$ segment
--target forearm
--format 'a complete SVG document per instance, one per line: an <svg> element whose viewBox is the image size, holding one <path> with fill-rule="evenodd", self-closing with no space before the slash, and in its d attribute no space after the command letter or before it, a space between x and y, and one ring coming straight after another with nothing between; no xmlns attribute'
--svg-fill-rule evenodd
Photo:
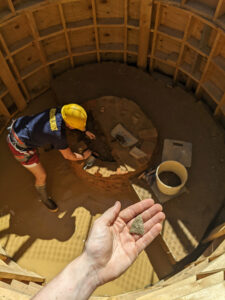
<svg viewBox="0 0 225 300"><path fill-rule="evenodd" d="M55 278L42 289L32 300L51 300L55 299L74 300L87 300L99 284L97 276L95 270L89 262L87 257L85 253L84 253L73 261Z"/></svg>

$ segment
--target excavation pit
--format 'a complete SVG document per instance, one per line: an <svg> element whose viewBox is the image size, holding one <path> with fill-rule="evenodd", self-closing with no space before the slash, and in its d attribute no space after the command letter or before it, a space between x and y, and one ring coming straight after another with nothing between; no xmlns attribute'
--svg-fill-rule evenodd
<svg viewBox="0 0 225 300"><path fill-rule="evenodd" d="M1 153L0 157L1 173L0 187L1 193L1 244L11 258L19 263L20 267L36 272L49 281L71 261L81 254L93 221L117 200L125 207L149 196L148 189L140 184L134 189L128 182L135 172L104 177L98 172L91 174L91 168L84 171L82 165L73 163L73 170L58 151L44 152L39 156L47 172L47 185L60 209L60 215L51 214L37 201L32 178L12 157L5 142L6 128L11 119L23 115L35 114L48 108L74 102L82 105L89 99L96 99L105 95L113 95L134 100L153 121L159 134L157 150L153 158L149 158L150 165L156 167L162 160L162 145L166 138L175 141L185 141L193 145L193 159L180 162L188 168L187 193L181 193L171 201L166 198L163 208L166 215L162 236L168 246L169 251L157 240L142 253L132 267L118 279L96 290L95 294L103 299L156 297L152 289L159 288L159 297L190 297L182 293L195 293L193 289L176 289L184 273L168 280L168 274L182 266L179 262L188 263L188 256L193 252L195 260L195 248L202 243L206 231L220 211L221 223L225 222L222 207L224 199L224 138L221 126L212 118L213 113L224 125L225 115L225 14L223 0L144 1L136 0L82 0L37 1L29 0L2 0L0 8L0 111ZM86 145L97 152L103 150L97 163L107 167L108 172L117 161L101 128L97 126L98 142L80 141L80 149ZM203 279L205 289L199 290L209 297L215 296L217 284L208 288L209 276ZM190 266L190 278L199 278L195 272L201 268L202 257ZM216 240L210 247L212 254L211 264L215 264L215 251L221 241ZM198 99L203 99L210 109L194 98L192 93L186 93L181 86L194 93ZM0 296L6 297L15 292L10 285L8 289L0 288L8 294ZM170 77L164 77L154 71L159 71ZM163 278L157 286L149 287L159 280ZM105 113L104 103L99 112ZM192 297L201 298L197 291ZM148 133L143 130L142 139ZM172 280L176 286L169 286ZM170 259L172 254L176 262Z"/></svg>
<svg viewBox="0 0 225 300"><path fill-rule="evenodd" d="M134 102L125 98L110 96L106 96L96 99L87 101L83 105L88 114L87 129L93 132L96 136L96 140L90 140L82 134L68 130L68 135L69 145L73 151L81 153L88 147L97 157L93 165L84 169L85 162L77 163L72 163L75 173L82 178L87 178L90 182L94 177L94 184L102 184L104 188L109 181L112 188L116 187L111 183L122 183L133 176L145 170L150 162L157 143L157 131L150 119L146 116L138 105ZM123 137L113 133L118 126L118 124L130 133L131 137L134 141L126 146L123 140Z"/></svg>

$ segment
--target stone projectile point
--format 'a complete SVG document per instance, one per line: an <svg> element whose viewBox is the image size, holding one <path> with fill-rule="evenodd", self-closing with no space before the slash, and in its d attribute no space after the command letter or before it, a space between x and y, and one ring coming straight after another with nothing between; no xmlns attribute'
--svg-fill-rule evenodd
<svg viewBox="0 0 225 300"><path fill-rule="evenodd" d="M132 233L140 235L144 235L144 225L143 220L141 215L138 215L133 222L130 229L130 233Z"/></svg>

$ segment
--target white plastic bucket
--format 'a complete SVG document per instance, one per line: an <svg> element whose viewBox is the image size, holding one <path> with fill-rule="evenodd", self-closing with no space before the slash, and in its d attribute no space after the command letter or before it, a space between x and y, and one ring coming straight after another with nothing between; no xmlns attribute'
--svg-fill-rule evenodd
<svg viewBox="0 0 225 300"><path fill-rule="evenodd" d="M174 195L178 193L184 186L188 178L188 174L186 168L180 163L179 162L170 160L171 161L165 161L160 164L157 168L156 173L156 183L158 188L163 194L170 195ZM177 186L174 187L167 185L160 180L159 175L160 173L165 172L165 171L172 172L176 174L180 179L181 180L181 184Z"/></svg>

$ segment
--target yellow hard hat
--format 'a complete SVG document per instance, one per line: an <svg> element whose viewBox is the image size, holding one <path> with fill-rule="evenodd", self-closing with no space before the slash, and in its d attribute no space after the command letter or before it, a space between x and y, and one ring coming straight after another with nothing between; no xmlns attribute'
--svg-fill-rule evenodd
<svg viewBox="0 0 225 300"><path fill-rule="evenodd" d="M82 130L80 131L84 131L86 127L87 115L86 110L85 112L84 108L77 104L67 104L62 107L61 111L63 119L67 125L68 125L72 128Z"/></svg>

